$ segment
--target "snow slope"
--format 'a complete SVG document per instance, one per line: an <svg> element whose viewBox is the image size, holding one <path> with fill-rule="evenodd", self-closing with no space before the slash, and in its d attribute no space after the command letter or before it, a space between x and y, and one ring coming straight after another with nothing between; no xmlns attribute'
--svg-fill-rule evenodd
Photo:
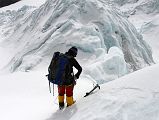
<svg viewBox="0 0 159 120"><path fill-rule="evenodd" d="M158 120L159 118L159 82L158 80L159 76L157 71L159 71L159 64L158 64L151 67L148 67L138 71L125 76L121 78L111 82L105 84L101 86L101 90L90 96L86 98L84 98L77 102L78 103L69 108L63 111L62 112L57 110L57 111L50 116L48 120L56 119L57 120Z"/></svg>
<svg viewBox="0 0 159 120"><path fill-rule="evenodd" d="M0 76L0 114L1 112L0 119L3 120L64 120L124 120L159 120L159 80L158 82L159 75L158 73L159 69L159 64L158 64L142 69L120 78L105 84L101 85L101 91L95 91L95 93L85 98L83 98L86 92L92 88L92 82L85 78L80 78L77 83L74 93L74 97L77 101L74 105L62 111L58 111L57 98L57 92L55 86L55 97L52 97L52 94L49 94L48 83L45 77L45 71L19 72L3 75Z"/></svg>
<svg viewBox="0 0 159 120"><path fill-rule="evenodd" d="M0 115L0 119L3 120L46 120L48 116L49 116L58 109L57 100L57 88L55 85L55 94L54 98L53 95L49 93L49 87L47 78L45 77L46 71L46 70L41 71L23 72L18 72L10 74L6 74L0 75L0 113L4 113ZM93 86L92 81L89 80L85 78L80 78L78 81L74 91L74 98L78 100L82 98L88 90L89 91Z"/></svg>
<svg viewBox="0 0 159 120"><path fill-rule="evenodd" d="M154 16L153 16L151 20L143 24L141 28L141 33L142 33L144 38L149 44L150 45L152 46L153 53L153 57L156 62L159 62L159 41L158 37L159 39L159 33L158 35L159 31L159 24L158 20L159 18L159 14L158 14Z"/></svg>
<svg viewBox="0 0 159 120"><path fill-rule="evenodd" d="M55 35L50 38L50 42L56 37L67 38L71 31L75 37L83 36L82 37L81 43L77 44L75 39L71 39L71 45L76 45L80 48L80 52L77 58L83 66L85 65L83 73L75 86L74 97L77 101L74 105L62 111L58 111L57 100L57 90L55 86L55 96L53 97L49 94L48 83L45 76L47 70L48 62L51 56L52 50L50 50L50 55L45 55L45 51L28 51L35 54L26 56L25 52L28 53L27 49L21 49L26 47L18 40L16 35L21 35L22 40L25 44L25 37L31 37L35 43L33 44L27 41L30 48L34 47L41 42L41 37L43 37L38 28L26 34L21 34L21 30L26 27L22 25L26 21L33 21L29 19L32 9L27 10L23 9L20 19L13 19L12 25L9 24L0 26L3 31L11 30L8 35L0 37L0 68L3 68L6 64L10 62L14 64L17 63L13 60L21 61L21 64L18 70L23 70L26 72L19 72L0 74L0 120L159 120L159 83L158 78L159 64L154 65L137 71L113 81L107 82L121 76L127 72L127 65L125 62L123 51L118 47L111 47L107 50L109 44L101 44L106 48L98 47L100 41L91 41L97 39L97 31L102 29L91 24L94 22L88 21L81 21L88 17L86 20L90 20L89 16L94 18L97 16L91 16L90 13L91 10L95 13L95 9L90 10L92 3L86 4L82 4L81 14L85 13L86 15L81 17L78 22L74 21L75 17L65 25L71 25L76 32L74 33L69 29L63 29L67 27L57 23L49 28L50 24L45 24L49 32L52 31L52 28L61 27ZM131 36L138 36L137 43L140 45L141 36L138 34L133 26L115 10L108 7L109 10L103 11L104 7L96 7L104 12L107 17L106 21L106 27L110 26L108 30L110 33L104 34L115 39L114 32L118 33L115 28L122 28L124 23L130 27L125 27L125 35L127 35L131 38L137 38ZM86 92L90 90L93 87L91 79L98 81L100 83L108 82L108 83L101 85L101 89L90 96L83 98ZM46 10L44 6L50 5L48 0L45 5L41 6L39 9L33 12L36 19L40 13L36 11ZM143 26L142 32L147 34L147 30L149 29L149 23L145 26ZM61 17L63 18L57 20L62 20L67 17L72 9L70 9ZM108 21L111 20L118 23L120 25L118 27ZM101 0L97 5L102 6L103 2L107 4L108 3ZM39 59L44 61L41 65L35 66L39 63ZM41 20L38 25L44 25L45 21ZM40 41L36 40L36 35L40 36ZM157 41L152 41L153 45L157 45ZM69 41L67 47L61 50L63 51L70 46ZM48 17L48 23L53 19ZM48 32L45 28L44 30L44 34ZM78 6L73 3L73 8ZM15 36L9 37L14 32ZM63 32L63 37L58 35ZM89 46L85 43L89 43L93 46ZM115 18L114 20L114 14L118 15ZM126 30L133 30L130 33ZM152 24L157 24L155 20ZM13 38L8 41L8 37ZM112 15L111 11L116 12ZM33 32L35 36L31 36ZM20 25L15 28L15 25ZM159 49L156 46L155 50ZM86 58L82 59L84 55ZM116 19L120 20L119 23ZM10 41L16 42L15 44ZM43 29L43 26L39 27ZM148 29L145 29L147 25ZM75 38L72 35L71 38ZM59 43L63 43L61 40ZM94 47L98 49L94 49Z"/></svg>

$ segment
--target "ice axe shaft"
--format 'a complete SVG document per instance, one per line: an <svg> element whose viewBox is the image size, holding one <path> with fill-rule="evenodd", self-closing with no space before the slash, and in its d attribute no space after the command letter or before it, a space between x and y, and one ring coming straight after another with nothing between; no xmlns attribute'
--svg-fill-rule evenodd
<svg viewBox="0 0 159 120"><path fill-rule="evenodd" d="M96 85L89 93L88 91L84 97L86 97L92 93L95 89L99 88L100 90L100 87L97 83Z"/></svg>

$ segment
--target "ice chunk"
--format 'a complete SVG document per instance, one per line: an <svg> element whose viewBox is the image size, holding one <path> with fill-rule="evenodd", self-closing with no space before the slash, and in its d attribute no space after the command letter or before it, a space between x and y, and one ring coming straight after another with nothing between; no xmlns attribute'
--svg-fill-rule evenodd
<svg viewBox="0 0 159 120"><path fill-rule="evenodd" d="M104 53L103 55L104 51L100 49L96 51L96 60L91 64L86 67L84 71L85 74L91 76L92 78L92 79L96 80L99 84L107 82L111 80L113 80L128 73L128 69L126 63L124 59L124 56L121 50L117 47L111 47L108 52L108 54ZM100 56L99 58L99 51L103 51Z"/></svg>

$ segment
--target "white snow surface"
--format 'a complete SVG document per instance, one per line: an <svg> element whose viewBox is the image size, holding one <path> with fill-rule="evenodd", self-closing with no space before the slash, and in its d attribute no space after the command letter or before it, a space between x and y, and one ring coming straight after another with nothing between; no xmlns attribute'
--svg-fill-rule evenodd
<svg viewBox="0 0 159 120"><path fill-rule="evenodd" d="M159 62L158 50L159 52L158 39L158 17L157 8L154 10L147 9L143 6L146 10L142 9L137 9L137 13L130 12L131 14L126 12L143 2L147 3L146 0L112 0L108 1L102 0L89 2L83 1L73 1L79 4L72 4L67 1L56 0L51 4L51 0L48 0L45 4L36 9L34 7L24 6L23 8L19 7L19 11L12 11L12 7L6 9L11 9L10 10L1 14L0 29L0 57L1 55L0 64L0 114L0 120L159 120L159 73L159 64L144 68L130 74L126 75L132 66L138 64L141 68L154 62L151 57L151 51L147 44L143 41L142 37L138 32L142 34L144 39L152 46L154 60ZM57 92L57 88L55 85L55 95L54 97L49 93L48 82L45 76L53 51L60 50L58 51L65 52L71 45L75 45L79 48L79 52L77 59L83 67L83 72L75 87L74 94L76 101L74 105L63 110L62 111L58 110ZM91 95L85 98L83 96L92 89L94 80L101 84L101 90L97 90ZM122 40L135 44L128 46L135 48L135 53L132 49L126 54L122 48L121 43ZM12 73L4 72L4 68L7 68L12 66L12 70L17 72ZM114 6L115 2L119 4L118 5L123 14L110 6ZM135 60L133 63L126 61L131 59L131 53ZM135 25L133 26L124 16L129 16L129 20ZM137 44L141 50L133 46ZM120 30L122 29L124 34L121 35ZM125 54L128 55L128 59L125 59ZM142 56L137 50L143 52ZM104 26L108 29L105 30L102 26ZM63 7L66 5L71 5L68 7ZM56 14L51 14L53 10ZM81 14L72 14L79 12ZM106 34L106 38L102 37ZM60 44L60 48L56 47ZM154 1L150 0L149 3ZM52 6L56 8L54 10ZM116 43L113 42L115 39Z"/></svg>
<svg viewBox="0 0 159 120"><path fill-rule="evenodd" d="M76 99L76 103L70 107L63 110L58 110L57 99L57 90L55 85L55 97L52 97L52 94L49 94L48 84L47 80L44 75L45 71L19 72L3 75L0 76L0 113L1 111L0 119L3 120L65 120L118 120L159 120L159 80L158 82L159 74L158 75L159 68L159 64L158 64L137 71L125 76L105 84L101 85L101 89L96 91L91 95L85 98L82 96L92 88L92 84L90 80L82 77L77 81L74 92L74 98Z"/></svg>

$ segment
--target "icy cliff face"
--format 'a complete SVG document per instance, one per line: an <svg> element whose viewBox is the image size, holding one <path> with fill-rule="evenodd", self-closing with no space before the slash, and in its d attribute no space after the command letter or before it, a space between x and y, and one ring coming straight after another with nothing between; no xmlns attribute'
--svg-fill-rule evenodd
<svg viewBox="0 0 159 120"><path fill-rule="evenodd" d="M120 8L122 5L123 9L124 9L128 12L129 11L127 11L128 9L131 14L135 14L133 13L137 11L143 12L147 14L153 13L151 12L158 13L159 11L159 6L158 8L159 4L159 1L157 0L108 0L107 2L112 4L114 5L118 5Z"/></svg>
<svg viewBox="0 0 159 120"><path fill-rule="evenodd" d="M47 64L49 64L52 55L54 51L66 52L69 47L73 46L77 46L79 50L78 60L80 58L80 63L85 67L84 72L86 76L96 80L102 83L106 81L114 79L123 75L131 71L134 71L153 63L153 60L151 50L147 43L143 40L141 35L137 31L133 25L120 12L114 8L110 7L107 2L103 2L100 0L47 0L46 3L39 8L24 17L17 19L14 25L14 30L12 35L3 42L6 46L13 48L15 52L13 59L7 65L12 72L18 70L22 70L26 71L31 69L43 61L47 61Z"/></svg>
<svg viewBox="0 0 159 120"><path fill-rule="evenodd" d="M4 39L8 37L13 34L14 30L21 20L23 20L26 16L27 18L27 15L31 13L35 7L31 6L23 6L23 7L17 10L18 11L14 10L8 10L4 12L5 11L0 12L0 30L1 28L0 34L2 40L2 38Z"/></svg>
<svg viewBox="0 0 159 120"><path fill-rule="evenodd" d="M111 3L112 6L118 7L129 20L143 36L143 38L146 42L150 43L149 44L152 48L153 53L153 57L155 61L155 62L159 62L159 47L158 40L159 26L158 22L159 16L159 1L157 0L109 0L106 2Z"/></svg>

